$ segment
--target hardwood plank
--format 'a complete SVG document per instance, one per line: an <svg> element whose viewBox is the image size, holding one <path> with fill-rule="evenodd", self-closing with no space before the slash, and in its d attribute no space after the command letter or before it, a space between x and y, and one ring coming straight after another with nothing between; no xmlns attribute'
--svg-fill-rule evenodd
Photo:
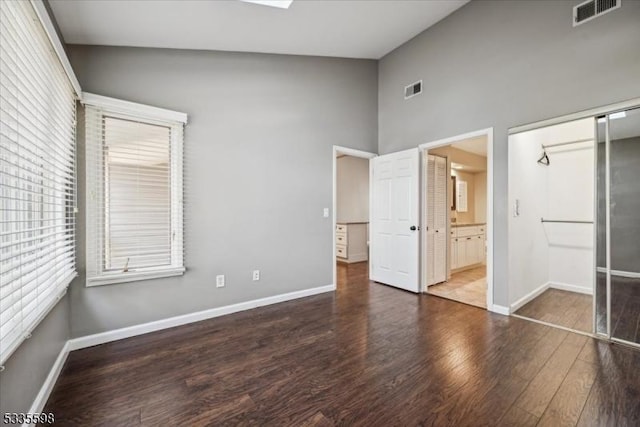
<svg viewBox="0 0 640 427"><path fill-rule="evenodd" d="M593 384L577 425L582 426L597 426L610 425L619 427L632 426L637 427L640 423L640 369L640 352L621 345L599 344L597 348L599 372Z"/></svg>
<svg viewBox="0 0 640 427"><path fill-rule="evenodd" d="M334 426L334 423L330 421L327 417L324 416L322 412L317 412L309 418L301 423L299 427L329 427Z"/></svg>
<svg viewBox="0 0 640 427"><path fill-rule="evenodd" d="M537 339L537 345L529 352L525 353L514 367L513 372L514 374L526 379L533 379L568 335L568 332L557 329L549 328L546 334Z"/></svg>
<svg viewBox="0 0 640 427"><path fill-rule="evenodd" d="M427 295L417 295L368 281L366 264L339 267L338 291L274 305L71 352L44 410L54 412L59 426L175 425L316 425L387 426L391 425L526 426L543 422L576 420L581 400L585 404L577 421L583 425L640 425L639 390L640 378L640 352L613 345L513 317L500 316L470 306ZM594 375L590 391L586 392L588 375Z"/></svg>
<svg viewBox="0 0 640 427"><path fill-rule="evenodd" d="M574 363L557 392L548 406L542 417L538 426L543 427L552 427L575 426L579 418L592 386L598 372L597 366L578 359Z"/></svg>
<svg viewBox="0 0 640 427"><path fill-rule="evenodd" d="M588 338L577 334L567 334L564 340L539 372L516 402L515 405L538 417L541 417L567 374L577 358Z"/></svg>
<svg viewBox="0 0 640 427"><path fill-rule="evenodd" d="M516 426L521 427L533 427L537 425L539 421L539 418L532 414L514 405L510 409L502 418L497 424L497 427L512 427Z"/></svg>
<svg viewBox="0 0 640 427"><path fill-rule="evenodd" d="M586 332L592 332L593 326L593 300L591 295L582 294L555 289L547 289L546 291L516 311L516 314L533 319L547 322L561 326Z"/></svg>

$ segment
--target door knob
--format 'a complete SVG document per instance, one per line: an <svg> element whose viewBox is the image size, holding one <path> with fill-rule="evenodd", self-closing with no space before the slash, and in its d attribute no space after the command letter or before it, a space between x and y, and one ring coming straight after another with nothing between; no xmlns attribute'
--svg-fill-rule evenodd
<svg viewBox="0 0 640 427"><path fill-rule="evenodd" d="M412 226L411 225L410 230L413 231L417 230L417 227L416 226Z"/></svg>

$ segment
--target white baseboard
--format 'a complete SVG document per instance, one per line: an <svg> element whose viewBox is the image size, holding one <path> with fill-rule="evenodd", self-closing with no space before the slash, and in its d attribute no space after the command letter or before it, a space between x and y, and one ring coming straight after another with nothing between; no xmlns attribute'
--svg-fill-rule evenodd
<svg viewBox="0 0 640 427"><path fill-rule="evenodd" d="M346 262L348 263L352 263L363 262L368 260L368 252L362 252L364 253L355 254L351 255Z"/></svg>
<svg viewBox="0 0 640 427"><path fill-rule="evenodd" d="M550 288L568 291L578 293L592 295L593 291L587 288L575 285L568 284L556 282L547 282L534 290L528 294L518 300L510 306L511 313L513 313L523 306L534 299L540 295L545 291Z"/></svg>
<svg viewBox="0 0 640 427"><path fill-rule="evenodd" d="M336 284L307 289L239 303L205 310L160 320L114 330L72 339L68 341L69 351L80 349L118 340L191 323L251 309L332 291L336 290Z"/></svg>
<svg viewBox="0 0 640 427"><path fill-rule="evenodd" d="M593 295L593 291L592 289L580 286L563 283L555 282L549 282L549 288L568 291L582 294Z"/></svg>
<svg viewBox="0 0 640 427"><path fill-rule="evenodd" d="M504 315L508 315L510 314L510 310L509 307L493 304L490 309L489 311L499 314Z"/></svg>
<svg viewBox="0 0 640 427"><path fill-rule="evenodd" d="M511 313L513 313L526 304L534 299L545 291L549 288L549 282L543 284L526 295L510 305L510 309Z"/></svg>
<svg viewBox="0 0 640 427"><path fill-rule="evenodd" d="M29 413L39 413L43 410L63 367L69 352L69 341L67 341L61 350L43 384L32 404L29 410ZM24 423L22 427L29 426L33 426L36 424L28 424Z"/></svg>

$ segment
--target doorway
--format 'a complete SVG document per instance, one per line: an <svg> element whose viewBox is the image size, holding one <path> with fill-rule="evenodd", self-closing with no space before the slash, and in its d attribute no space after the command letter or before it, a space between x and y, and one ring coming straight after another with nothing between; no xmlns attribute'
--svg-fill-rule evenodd
<svg viewBox="0 0 640 427"><path fill-rule="evenodd" d="M509 275L511 310L515 316L633 346L640 348L640 184L640 98L625 102L510 130L509 145L509 200L511 212L509 226Z"/></svg>
<svg viewBox="0 0 640 427"><path fill-rule="evenodd" d="M422 290L429 294L482 308L493 310L492 244L493 169L492 164L493 129L487 129L420 145L423 166L422 183L422 212L423 236L421 261L422 267Z"/></svg>
<svg viewBox="0 0 640 427"><path fill-rule="evenodd" d="M512 208L509 225L510 294L512 314L582 332L591 333L593 326L594 263L595 138L593 118L586 118L510 135L509 140L509 201Z"/></svg>
<svg viewBox="0 0 640 427"><path fill-rule="evenodd" d="M369 277L369 238L370 196L370 159L375 158L375 154L334 145L333 154L333 242L334 282L337 287L345 286L351 278L357 276L361 281L363 276Z"/></svg>

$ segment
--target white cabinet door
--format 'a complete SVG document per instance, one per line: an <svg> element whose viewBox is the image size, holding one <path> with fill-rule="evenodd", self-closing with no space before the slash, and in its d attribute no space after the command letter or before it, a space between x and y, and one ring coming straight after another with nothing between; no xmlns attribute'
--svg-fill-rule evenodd
<svg viewBox="0 0 640 427"><path fill-rule="evenodd" d="M479 232L484 232L484 226L479 226L475 227L460 227L456 229L456 234L457 238L455 244L452 242L456 249L455 252L455 263L452 257L451 269L457 269L485 262L486 255L485 242L485 238L484 234L476 234Z"/></svg>
<svg viewBox="0 0 640 427"><path fill-rule="evenodd" d="M451 251L450 255L451 269L457 269L458 267L458 255L457 240L456 238L452 238L450 242L450 247Z"/></svg>
<svg viewBox="0 0 640 427"><path fill-rule="evenodd" d="M481 240L481 236L473 236L471 241L470 241L473 248L472 250L473 254L472 259L470 263L470 265L479 263L481 258L481 246L480 248Z"/></svg>
<svg viewBox="0 0 640 427"><path fill-rule="evenodd" d="M457 267L460 268L467 266L469 264L468 259L468 241L466 237L461 237L457 239Z"/></svg>
<svg viewBox="0 0 640 427"><path fill-rule="evenodd" d="M372 181L372 206L370 230L371 236L371 279L383 283L414 292L419 292L419 203L419 152L417 148L376 157L370 162Z"/></svg>
<svg viewBox="0 0 640 427"><path fill-rule="evenodd" d="M483 263L487 260L486 259L485 238L484 235L481 235L477 236L477 248L478 258L477 263Z"/></svg>

